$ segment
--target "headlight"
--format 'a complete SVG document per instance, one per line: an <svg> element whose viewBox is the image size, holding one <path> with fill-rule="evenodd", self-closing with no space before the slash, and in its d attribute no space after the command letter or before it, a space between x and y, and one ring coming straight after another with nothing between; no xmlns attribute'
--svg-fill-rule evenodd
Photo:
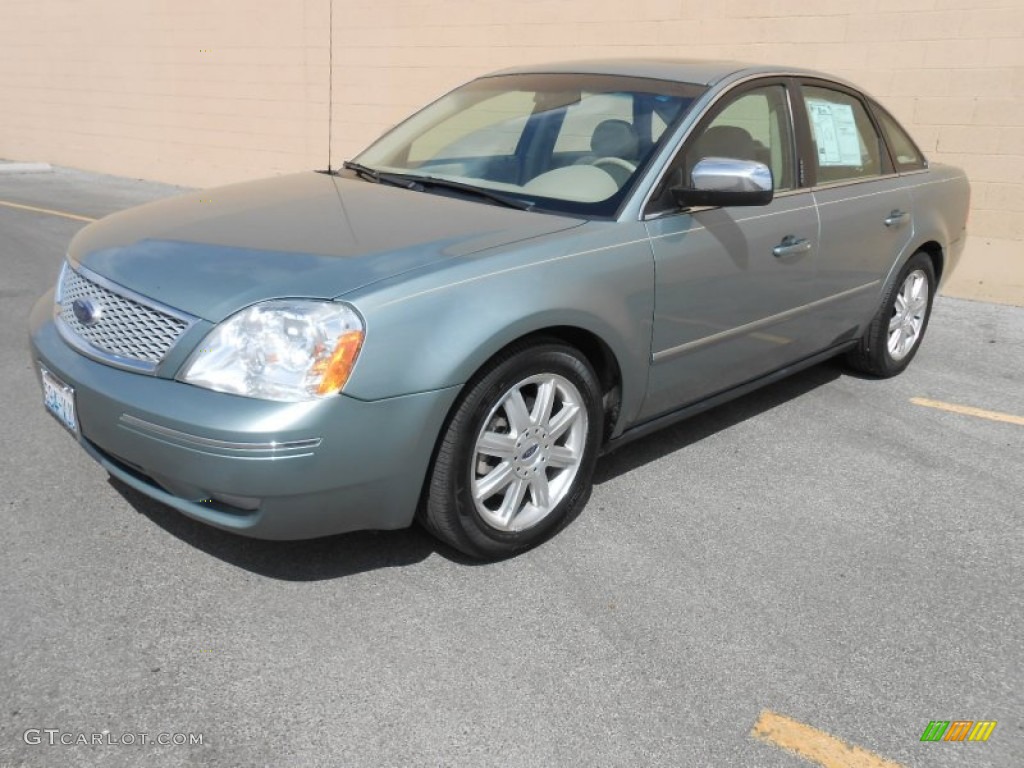
<svg viewBox="0 0 1024 768"><path fill-rule="evenodd" d="M293 402L337 394L347 381L358 355L364 336L364 322L351 307L340 303L309 300L273 300L252 306L223 321L206 338L189 359L180 378L186 382L213 390L263 399Z"/></svg>

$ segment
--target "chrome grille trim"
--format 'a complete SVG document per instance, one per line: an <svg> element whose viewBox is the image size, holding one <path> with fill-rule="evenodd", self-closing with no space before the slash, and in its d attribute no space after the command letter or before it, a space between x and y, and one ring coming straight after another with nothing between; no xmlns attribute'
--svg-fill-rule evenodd
<svg viewBox="0 0 1024 768"><path fill-rule="evenodd" d="M124 288L81 266L74 268L65 262L61 272L55 296L55 318L57 327L65 341L83 354L115 367L152 374L181 337L198 319ZM93 326L83 325L73 311L73 302L79 298L88 298L103 305L103 312Z"/></svg>

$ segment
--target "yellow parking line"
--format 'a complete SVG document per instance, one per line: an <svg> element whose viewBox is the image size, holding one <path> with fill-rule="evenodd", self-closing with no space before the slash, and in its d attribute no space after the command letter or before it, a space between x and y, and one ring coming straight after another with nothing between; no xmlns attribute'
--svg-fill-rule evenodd
<svg viewBox="0 0 1024 768"><path fill-rule="evenodd" d="M914 397L909 401L913 404L954 413L1024 426L1024 417L1017 416L1010 414L982 409L974 407L960 405L924 398Z"/></svg>
<svg viewBox="0 0 1024 768"><path fill-rule="evenodd" d="M752 730L751 735L788 751L802 758L825 768L905 768L900 764L887 760L865 749L849 744L829 734L782 715L764 709Z"/></svg>
<svg viewBox="0 0 1024 768"><path fill-rule="evenodd" d="M88 222L96 221L96 218L87 217L62 211L39 207L0 200L0 206L57 216L79 221Z"/></svg>

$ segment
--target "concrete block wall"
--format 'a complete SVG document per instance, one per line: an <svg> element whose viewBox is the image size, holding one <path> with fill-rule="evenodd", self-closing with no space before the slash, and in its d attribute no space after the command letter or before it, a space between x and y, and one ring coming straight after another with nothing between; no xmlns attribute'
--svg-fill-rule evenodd
<svg viewBox="0 0 1024 768"><path fill-rule="evenodd" d="M333 0L333 162L350 157L406 114L473 76L504 66L539 61L612 56L663 56L738 59L818 68L844 76L874 94L904 122L932 160L956 163L967 169L974 186L970 244L965 261L948 293L1024 303L1024 2L1019 0L782 0L600 0ZM206 185L326 165L330 0L150 0L47 0L5 0L0 6L0 105L0 157L36 160L190 185Z"/></svg>
<svg viewBox="0 0 1024 768"><path fill-rule="evenodd" d="M324 0L256 1L190 0L4 0L0 5L0 157L42 160L87 169L189 185L208 185L322 164L326 156L328 57L328 5Z"/></svg>

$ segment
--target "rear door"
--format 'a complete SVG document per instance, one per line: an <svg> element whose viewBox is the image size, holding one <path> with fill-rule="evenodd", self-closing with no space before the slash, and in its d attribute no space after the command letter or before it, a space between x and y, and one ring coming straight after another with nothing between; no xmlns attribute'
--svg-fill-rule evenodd
<svg viewBox="0 0 1024 768"><path fill-rule="evenodd" d="M905 181L897 175L876 124L863 99L855 91L824 81L804 80L796 107L797 120L802 120L811 145L806 155L809 177L821 222L821 240L818 261L819 292L822 303L816 314L823 327L837 341L854 337L877 309L882 283L894 263L910 242L913 233L912 200Z"/></svg>
<svg viewBox="0 0 1024 768"><path fill-rule="evenodd" d="M754 81L726 94L690 134L645 211L656 267L653 355L647 397L640 418L653 417L758 377L814 352L822 342L807 307L816 299L815 261L818 250L818 219L812 193L799 184L789 85L784 79ZM766 207L695 208L681 211L673 204L669 188L685 180L698 160L712 156L762 161L772 169L776 198Z"/></svg>

